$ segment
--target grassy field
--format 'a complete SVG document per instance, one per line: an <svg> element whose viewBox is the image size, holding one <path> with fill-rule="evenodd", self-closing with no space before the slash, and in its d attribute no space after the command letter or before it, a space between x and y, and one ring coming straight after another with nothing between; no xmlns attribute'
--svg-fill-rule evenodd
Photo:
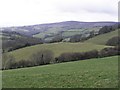
<svg viewBox="0 0 120 90"><path fill-rule="evenodd" d="M45 38L46 35L53 37L54 33L43 32L35 35L33 35L33 37L40 38Z"/></svg>
<svg viewBox="0 0 120 90"><path fill-rule="evenodd" d="M88 60L71 62L57 64L51 65L40 66L28 68L19 69L11 70L7 70L3 71L3 88L116 88L118 85L118 56L112 56L114 57L109 57L105 58Z"/></svg>
<svg viewBox="0 0 120 90"><path fill-rule="evenodd" d="M73 36L81 33L80 31L66 31L62 33L62 36L67 37Z"/></svg>
<svg viewBox="0 0 120 90"><path fill-rule="evenodd" d="M38 51L43 50L49 50L53 51L55 57L60 55L61 53L70 52L82 52L89 51L95 49L99 50L104 48L109 46L100 45L96 45L88 43L53 43L49 44L42 44L28 47L16 50L15 50L9 53L11 54L17 59L15 60L28 59L29 59L30 56Z"/></svg>
<svg viewBox="0 0 120 90"><path fill-rule="evenodd" d="M118 30L114 31L112 31L112 32L100 35L97 36L90 39L84 42L97 44L104 45L105 45L107 41L113 37L118 36ZM120 30L119 29L119 31L120 31Z"/></svg>
<svg viewBox="0 0 120 90"><path fill-rule="evenodd" d="M62 28L60 27L51 27L53 28L49 28L47 31L37 34L33 35L33 37L42 38L43 38L47 35L52 36L56 34L58 34L59 30L60 32Z"/></svg>
<svg viewBox="0 0 120 90"><path fill-rule="evenodd" d="M33 35L33 37L42 38L46 37L45 36L45 33L41 33Z"/></svg>

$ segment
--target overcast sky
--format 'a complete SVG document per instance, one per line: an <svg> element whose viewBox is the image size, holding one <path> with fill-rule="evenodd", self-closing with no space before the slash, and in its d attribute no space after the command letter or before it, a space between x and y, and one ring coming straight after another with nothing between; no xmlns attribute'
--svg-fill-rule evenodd
<svg viewBox="0 0 120 90"><path fill-rule="evenodd" d="M117 21L118 19L118 1L120 0L0 0L0 27L7 26L31 25L44 23L48 23L64 21L89 21L87 22L96 21Z"/></svg>

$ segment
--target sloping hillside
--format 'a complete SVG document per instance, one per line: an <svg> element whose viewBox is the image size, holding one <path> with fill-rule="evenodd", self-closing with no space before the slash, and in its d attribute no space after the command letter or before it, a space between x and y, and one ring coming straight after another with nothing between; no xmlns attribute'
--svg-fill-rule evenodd
<svg viewBox="0 0 120 90"><path fill-rule="evenodd" d="M112 56L114 57L109 57L105 58L88 60L72 62L56 64L52 65L48 65L35 67L29 68L20 69L12 70L7 70L3 71L3 88L117 88L118 86L118 56Z"/></svg>
<svg viewBox="0 0 120 90"><path fill-rule="evenodd" d="M17 49L28 46L39 44L43 43L41 39L30 37L23 35L20 34L16 32L12 31L3 31L1 32L0 33L0 38L2 41L2 46L3 52L11 51Z"/></svg>
<svg viewBox="0 0 120 90"><path fill-rule="evenodd" d="M69 52L78 52L89 51L94 49L98 49L99 50L104 48L108 46L101 45L97 45L86 43L64 43L60 42L62 43L56 43L46 44L42 44L28 47L12 51L13 52L9 52L13 55L14 55L14 56L17 60L24 59L29 59L30 56L38 51L43 50L50 50L55 54L53 55L58 56L62 53Z"/></svg>
<svg viewBox="0 0 120 90"><path fill-rule="evenodd" d="M26 26L12 27L8 27L0 28L0 32L2 29L2 31L6 31L13 32L13 31L21 34L24 35L31 37L34 37L43 39L44 42L51 42L55 37L59 37L59 35L63 37L62 38L64 41L66 38L70 38L70 37L78 34L82 34L83 36L81 37L84 37L89 36L91 32L93 33L94 31L94 34L97 34L100 29L105 26L110 26L115 24L118 22L87 22L71 21L63 21L65 22L52 23L44 24L32 25ZM72 33L75 32L77 33Z"/></svg>
<svg viewBox="0 0 120 90"><path fill-rule="evenodd" d="M87 43L92 43L100 45L104 45L108 42L107 41L113 37L118 36L118 30L117 30L107 33L96 36L92 38L89 38L91 39L84 41ZM120 29L119 30L120 32Z"/></svg>

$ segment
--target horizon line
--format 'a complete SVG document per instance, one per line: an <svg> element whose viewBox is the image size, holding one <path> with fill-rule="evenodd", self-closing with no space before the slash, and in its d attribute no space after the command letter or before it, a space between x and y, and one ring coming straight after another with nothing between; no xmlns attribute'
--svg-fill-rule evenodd
<svg viewBox="0 0 120 90"><path fill-rule="evenodd" d="M19 27L30 26L39 25L52 24L66 22L75 22L88 23L95 23L93 22L100 23L106 23L104 22L108 23L106 22L111 23L117 23L119 21L80 21L71 20L67 21L60 21L48 23L41 23L37 24L39 23L34 24L30 24L20 25L12 25L0 26L0 28L4 28L13 27Z"/></svg>

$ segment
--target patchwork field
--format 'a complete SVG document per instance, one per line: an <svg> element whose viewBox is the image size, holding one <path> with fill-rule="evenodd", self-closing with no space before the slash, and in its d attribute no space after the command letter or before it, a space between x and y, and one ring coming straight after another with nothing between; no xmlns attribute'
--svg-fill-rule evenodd
<svg viewBox="0 0 120 90"><path fill-rule="evenodd" d="M103 58L99 59L95 59L80 61L71 62L63 63L58 64L41 66L28 68L19 69L11 70L7 70L3 71L3 88L117 88L118 84L118 56L115 56L111 57Z"/></svg>
<svg viewBox="0 0 120 90"><path fill-rule="evenodd" d="M52 38L56 35L62 33L60 34L64 37L69 37L80 34L85 34L87 32L88 34L91 30L92 31L98 32L101 27L95 27L87 28L73 29L67 29L58 27L56 28L49 28L48 31L46 31L33 35L33 37L41 38L48 39L49 37L53 37ZM46 36L47 36L47 37L46 38Z"/></svg>
<svg viewBox="0 0 120 90"><path fill-rule="evenodd" d="M12 52L9 53L12 54L16 59L17 60L25 59L29 59L30 56L38 51L43 50L51 50L54 54L55 57L58 56L63 53L68 52L83 52L92 50L97 49L98 50L102 49L106 47L107 47L109 46L101 45L97 45L89 43L64 43L60 42L62 43L56 43L46 44L42 44L28 47L12 51Z"/></svg>

